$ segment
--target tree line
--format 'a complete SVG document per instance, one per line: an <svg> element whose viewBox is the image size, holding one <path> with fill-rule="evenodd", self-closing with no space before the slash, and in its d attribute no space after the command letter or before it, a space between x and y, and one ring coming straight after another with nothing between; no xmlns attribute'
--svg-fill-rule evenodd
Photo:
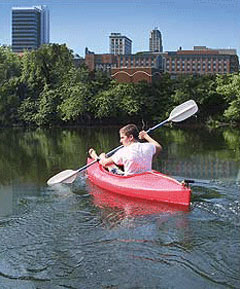
<svg viewBox="0 0 240 289"><path fill-rule="evenodd" d="M37 50L24 52L22 56L15 54L7 47L0 47L0 126L12 126L16 125L31 126L37 126L90 124L116 124L124 122L143 120L149 122L155 122L167 118L169 113L174 107L187 100L194 99L199 106L199 116L197 121L210 124L225 123L240 123L240 74L219 75L183 76L173 79L167 74L163 74L160 80L150 84L145 82L133 83L118 83L102 72L89 72L86 66L75 67L73 52L65 45L51 44L43 46Z"/></svg>

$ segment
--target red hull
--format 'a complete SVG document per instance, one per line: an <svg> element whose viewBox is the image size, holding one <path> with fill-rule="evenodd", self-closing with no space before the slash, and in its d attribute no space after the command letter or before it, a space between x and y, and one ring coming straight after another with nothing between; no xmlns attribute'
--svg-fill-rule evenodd
<svg viewBox="0 0 240 289"><path fill-rule="evenodd" d="M191 190L177 181L163 174L153 170L153 171L140 174L133 175L127 176L121 176L110 173L97 163L89 166L87 171L89 179L95 184L100 187L109 191L130 197L139 198L147 200L158 201L165 203L176 204L187 206L189 206L191 197ZM92 162L92 159L88 159L88 163Z"/></svg>
<svg viewBox="0 0 240 289"><path fill-rule="evenodd" d="M133 198L123 195L110 192L97 186L90 181L88 181L88 186L89 192L92 196L93 204L105 211L105 208L109 214L109 208L112 208L113 212L115 211L119 212L115 216L121 219L131 216L140 216L147 215L164 213L169 214L174 214L180 212L189 212L189 206L184 206L176 204L163 203L158 201L145 200L138 198Z"/></svg>

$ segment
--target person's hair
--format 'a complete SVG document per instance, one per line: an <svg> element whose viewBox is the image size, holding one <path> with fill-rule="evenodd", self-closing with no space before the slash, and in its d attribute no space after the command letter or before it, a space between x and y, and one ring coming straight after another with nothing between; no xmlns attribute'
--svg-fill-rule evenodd
<svg viewBox="0 0 240 289"><path fill-rule="evenodd" d="M120 132L124 133L128 138L131 135L133 135L134 139L138 140L136 139L138 139L139 131L136 125L134 124L129 124L125 126L120 129Z"/></svg>

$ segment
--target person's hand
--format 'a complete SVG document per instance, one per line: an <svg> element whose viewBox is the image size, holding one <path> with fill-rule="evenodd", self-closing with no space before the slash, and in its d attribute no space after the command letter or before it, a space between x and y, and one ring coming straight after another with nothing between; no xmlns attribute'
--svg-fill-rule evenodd
<svg viewBox="0 0 240 289"><path fill-rule="evenodd" d="M92 148L90 148L88 152L90 156L95 150Z"/></svg>
<svg viewBox="0 0 240 289"><path fill-rule="evenodd" d="M99 155L100 159L105 159L106 158L106 154L104 153L102 153Z"/></svg>
<svg viewBox="0 0 240 289"><path fill-rule="evenodd" d="M91 158L96 159L94 160L98 159L98 157L95 150L92 148L90 148L88 152Z"/></svg>
<svg viewBox="0 0 240 289"><path fill-rule="evenodd" d="M145 130L143 130L139 132L139 137L138 135L139 139L145 139L148 134L147 133Z"/></svg>
<svg viewBox="0 0 240 289"><path fill-rule="evenodd" d="M99 162L102 166L106 166L105 165L106 154L105 153L101 153L99 156L100 161Z"/></svg>

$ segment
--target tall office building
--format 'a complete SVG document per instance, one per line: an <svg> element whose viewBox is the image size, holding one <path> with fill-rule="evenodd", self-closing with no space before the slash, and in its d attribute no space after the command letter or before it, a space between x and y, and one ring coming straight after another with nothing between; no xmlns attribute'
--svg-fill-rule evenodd
<svg viewBox="0 0 240 289"><path fill-rule="evenodd" d="M110 37L109 35L110 45L110 54L120 55L131 54L132 48L132 40L125 36L122 36L121 33L111 33Z"/></svg>
<svg viewBox="0 0 240 289"><path fill-rule="evenodd" d="M31 50L39 48L43 44L49 43L49 12L46 6L35 6L31 7L12 7L12 50L15 52L21 52L26 49Z"/></svg>
<svg viewBox="0 0 240 289"><path fill-rule="evenodd" d="M153 29L150 33L149 46L149 50L152 52L163 52L162 38L161 33L156 27L155 29Z"/></svg>

